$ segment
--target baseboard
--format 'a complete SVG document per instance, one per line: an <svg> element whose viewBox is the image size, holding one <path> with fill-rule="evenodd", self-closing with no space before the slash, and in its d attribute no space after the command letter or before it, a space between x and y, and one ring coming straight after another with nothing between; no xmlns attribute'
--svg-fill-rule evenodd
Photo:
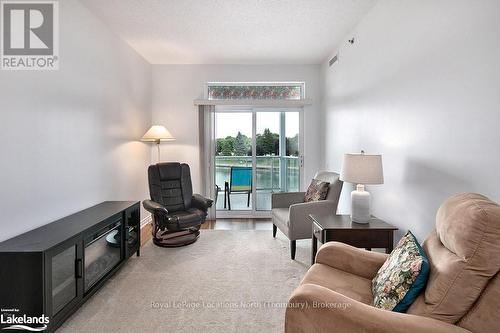
<svg viewBox="0 0 500 333"><path fill-rule="evenodd" d="M148 215L148 216L141 220L141 247L145 245L152 237L152 220L150 215Z"/></svg>
<svg viewBox="0 0 500 333"><path fill-rule="evenodd" d="M152 222L152 216L148 213L146 217L144 217L141 221L141 228L145 225Z"/></svg>

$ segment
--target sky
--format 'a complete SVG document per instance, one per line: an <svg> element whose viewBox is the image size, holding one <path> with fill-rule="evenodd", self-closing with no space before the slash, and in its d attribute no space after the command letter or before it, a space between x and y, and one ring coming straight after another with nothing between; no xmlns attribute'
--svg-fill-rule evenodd
<svg viewBox="0 0 500 333"><path fill-rule="evenodd" d="M224 138L228 136L236 137L238 131L247 136L252 137L252 112L241 112L227 113L215 113L216 138ZM256 127L257 134L260 134L264 132L265 128L269 128L274 133L279 133L279 118L280 112L257 112ZM299 112L287 112L286 116L285 133L287 137L292 137L299 132Z"/></svg>

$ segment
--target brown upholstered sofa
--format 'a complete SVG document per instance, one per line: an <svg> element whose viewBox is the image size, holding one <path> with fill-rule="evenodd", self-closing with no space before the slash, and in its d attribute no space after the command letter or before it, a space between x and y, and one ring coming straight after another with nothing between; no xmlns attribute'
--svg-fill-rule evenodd
<svg viewBox="0 0 500 333"><path fill-rule="evenodd" d="M436 219L436 227L422 244L430 261L430 274L426 288L411 306L405 314L379 309L372 306L371 280L385 260L388 255L355 248L341 243L333 242L323 245L317 254L316 261L292 295L286 312L285 329L286 333L305 332L402 332L470 332L487 333L500 332L500 206L480 194L465 193L449 198L439 209Z"/></svg>

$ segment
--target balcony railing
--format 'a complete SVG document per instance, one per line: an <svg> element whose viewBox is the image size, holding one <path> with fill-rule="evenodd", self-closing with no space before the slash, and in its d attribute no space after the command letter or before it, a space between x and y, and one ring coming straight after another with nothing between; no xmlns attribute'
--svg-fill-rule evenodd
<svg viewBox="0 0 500 333"><path fill-rule="evenodd" d="M299 190L299 159L295 156L256 156L256 188L258 192L262 190L274 192L283 191L287 192ZM230 180L230 173L231 167L237 166L248 167L252 166L252 156L216 156L215 160L216 172L216 183L222 190L224 187L224 182Z"/></svg>

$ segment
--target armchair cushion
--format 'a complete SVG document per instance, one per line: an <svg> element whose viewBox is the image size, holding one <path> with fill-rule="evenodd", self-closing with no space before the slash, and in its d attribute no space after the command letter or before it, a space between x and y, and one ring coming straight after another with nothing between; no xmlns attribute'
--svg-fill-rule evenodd
<svg viewBox="0 0 500 333"><path fill-rule="evenodd" d="M500 322L498 319L498 312L500 308L500 273L498 273L490 282L470 311L463 317L460 320L457 324L462 327L474 332L489 333L496 333L500 332Z"/></svg>
<svg viewBox="0 0 500 333"><path fill-rule="evenodd" d="M192 193L192 186L191 182L190 169L187 164L170 162L171 163L160 163L155 165L151 165L148 169L148 175L151 200L152 200L163 205L171 212L182 210L191 207Z"/></svg>
<svg viewBox="0 0 500 333"><path fill-rule="evenodd" d="M323 200L327 197L328 192L330 183L315 179L313 179L310 184L305 194L304 201L305 202L307 202Z"/></svg>
<svg viewBox="0 0 500 333"><path fill-rule="evenodd" d="M374 306L388 310L392 310L398 312L405 312L424 288L426 284L429 272L429 265L427 257L415 238L409 230L401 239L396 247L379 270L373 281Z"/></svg>
<svg viewBox="0 0 500 333"><path fill-rule="evenodd" d="M168 221L168 229L172 229L170 224L176 224L180 229L185 228L194 227L199 225L201 220L204 220L207 214L203 211L199 209L195 208L190 208L184 211L177 211L169 214Z"/></svg>
<svg viewBox="0 0 500 333"><path fill-rule="evenodd" d="M430 318L383 310L353 299L324 287L312 284L303 284L294 291L286 309L285 322L285 332L290 333L327 332L389 333L427 333L431 332L450 333L471 333L468 330Z"/></svg>
<svg viewBox="0 0 500 333"><path fill-rule="evenodd" d="M356 275L336 268L321 264L313 264L300 284L312 284L319 285L342 294L354 300L367 304L372 304L373 298L371 288L371 280Z"/></svg>
<svg viewBox="0 0 500 333"><path fill-rule="evenodd" d="M272 203L272 208L287 208L287 209L293 204L300 203L304 202L304 198L305 192L281 192L277 193L272 193L271 199Z"/></svg>
<svg viewBox="0 0 500 333"><path fill-rule="evenodd" d="M388 257L388 254L369 251L338 242L329 242L320 247L316 257L315 262L321 264L327 265L340 270L360 276L371 281Z"/></svg>

